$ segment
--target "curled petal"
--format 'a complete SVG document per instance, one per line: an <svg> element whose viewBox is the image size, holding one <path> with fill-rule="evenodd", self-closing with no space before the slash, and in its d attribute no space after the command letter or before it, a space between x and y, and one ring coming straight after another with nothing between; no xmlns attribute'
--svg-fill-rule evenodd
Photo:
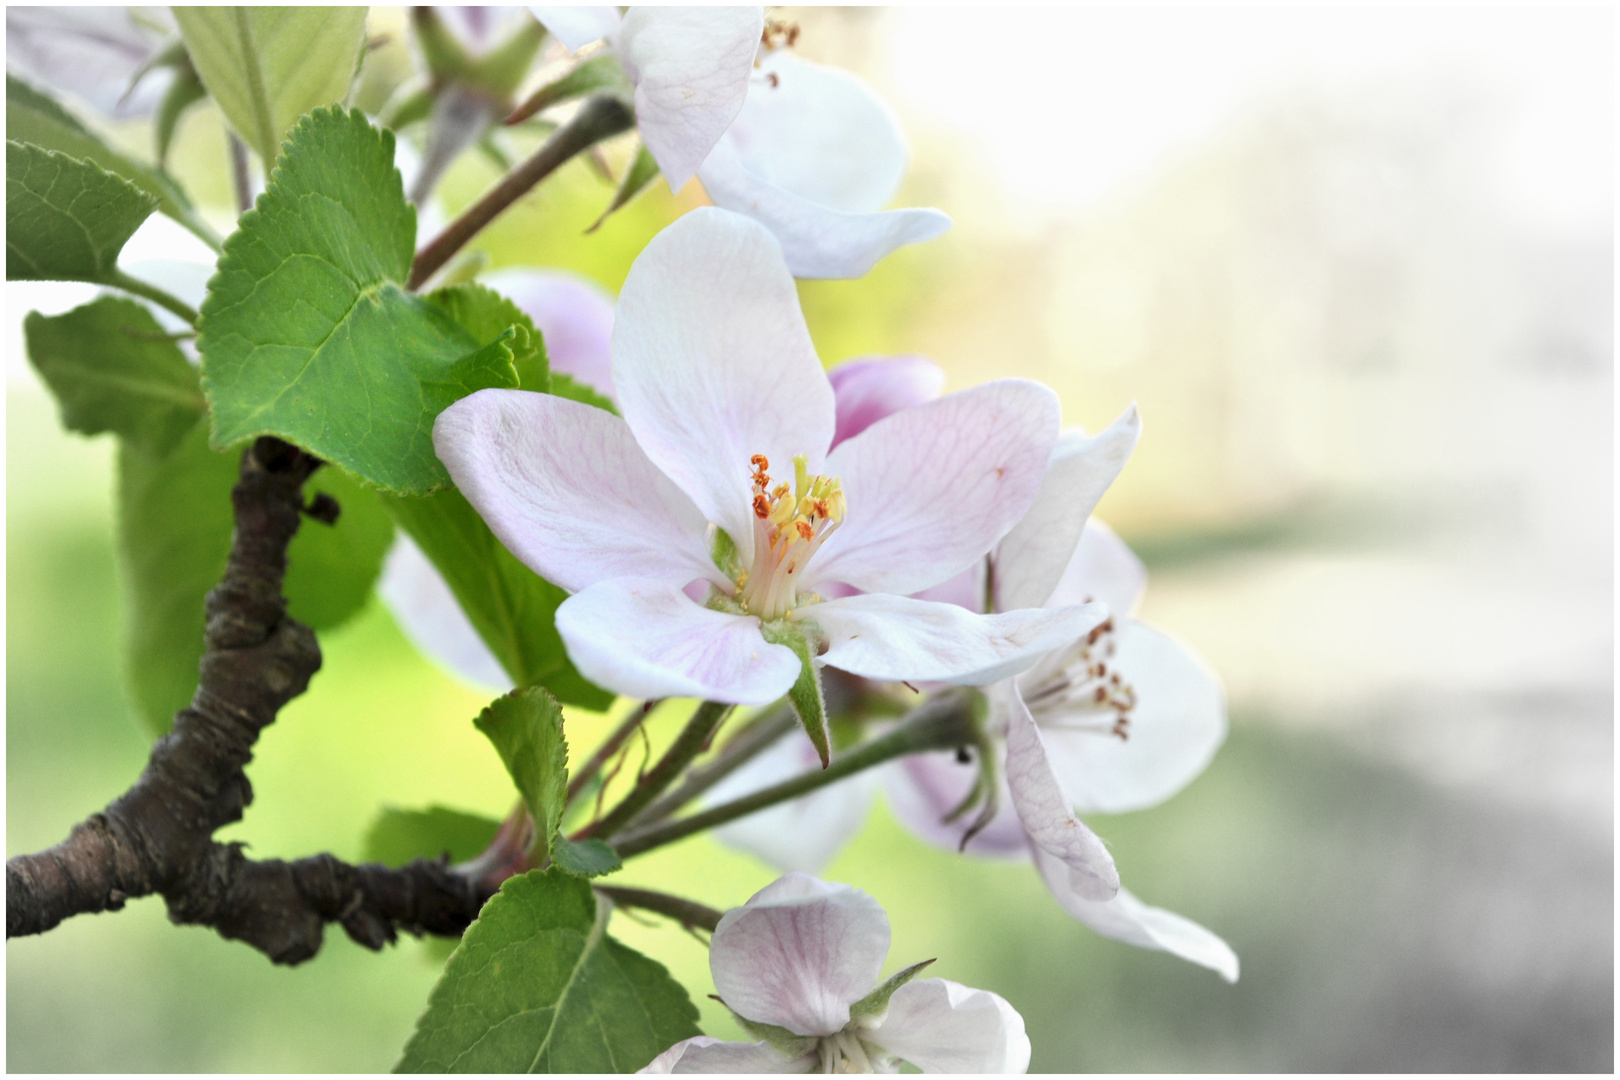
<svg viewBox="0 0 1620 1080"><path fill-rule="evenodd" d="M558 606L555 623L573 663L586 678L622 694L638 698L691 697L748 705L768 704L785 694L800 673L800 662L791 649L764 641L757 618L723 613L698 605L678 587L649 579L619 578L591 585Z"/></svg>
<svg viewBox="0 0 1620 1080"><path fill-rule="evenodd" d="M974 816L971 811L949 823L944 819L960 806L972 789L980 768L978 761L961 762L953 751L910 755L882 768L884 786L890 809L901 825L924 841L941 848L987 858L1022 860L1028 859L1028 836L1012 807L1004 776L1000 780L999 810L993 819L961 848L962 838Z"/></svg>
<svg viewBox="0 0 1620 1080"><path fill-rule="evenodd" d="M611 399L613 395L610 343L614 321L613 301L600 287L584 279L562 271L512 268L494 272L481 279L483 283L507 296L532 319L542 334L551 371L570 375Z"/></svg>
<svg viewBox="0 0 1620 1080"><path fill-rule="evenodd" d="M1023 1074L1028 1070L1031 1048L1021 1015L1004 999L989 991L973 989L943 978L916 979L898 989L890 1000L888 1012L877 1029L861 1032L859 1037L927 1073Z"/></svg>
<svg viewBox="0 0 1620 1080"><path fill-rule="evenodd" d="M606 411L547 394L487 388L462 399L441 412L434 425L434 448L459 488L509 551L543 577L572 592L599 581L619 577L657 578L680 588L700 577L729 585L708 556L705 521L691 501L648 460L623 420Z"/></svg>
<svg viewBox="0 0 1620 1080"><path fill-rule="evenodd" d="M1116 614L1130 616L1136 612L1146 587L1147 571L1141 561L1119 537L1103 522L1093 519L1088 522L1070 561L1047 603L1057 606L1096 600L1105 604Z"/></svg>
<svg viewBox="0 0 1620 1080"><path fill-rule="evenodd" d="M1146 905L1123 887L1111 901L1090 901L1073 888L1074 874L1061 860L1037 847L1034 851L1036 863L1050 891L1069 914L1104 936L1143 948L1165 951L1215 971L1231 984L1239 978L1239 960L1228 944L1207 929L1175 913Z"/></svg>
<svg viewBox="0 0 1620 1080"><path fill-rule="evenodd" d="M874 988L890 944L889 922L881 907L868 895L847 885L826 883L803 874L789 873L722 917L711 940L710 959L715 988L727 1006L748 1020L781 1026L798 1035L823 1036L839 1032L850 1020L849 1006Z"/></svg>
<svg viewBox="0 0 1620 1080"><path fill-rule="evenodd" d="M504 692L512 688L512 681L469 621L442 576L406 533L398 530L376 588L403 632L421 652L460 678L474 684Z"/></svg>
<svg viewBox="0 0 1620 1080"><path fill-rule="evenodd" d="M840 364L827 373L835 394L837 425L833 441L834 446L864 431L874 423L895 412L938 398L946 381L943 370L924 357L916 355L897 356L854 359Z"/></svg>
<svg viewBox="0 0 1620 1080"><path fill-rule="evenodd" d="M538 21L571 52L575 52L584 46L613 34L620 24L621 16L617 7L608 5L558 6L532 6L528 8Z"/></svg>
<svg viewBox="0 0 1620 1080"><path fill-rule="evenodd" d="M792 1059L783 1055L766 1042L734 1043L707 1036L697 1036L675 1044L637 1072L644 1074L808 1073L817 1066L819 1058L813 1051Z"/></svg>
<svg viewBox="0 0 1620 1080"><path fill-rule="evenodd" d="M875 789L876 777L868 771L717 828L714 833L722 842L748 852L780 870L816 874L863 826ZM721 804L822 768L819 755L804 733L795 729L717 784L705 800L711 805Z"/></svg>
<svg viewBox="0 0 1620 1080"><path fill-rule="evenodd" d="M1056 395L1041 383L1004 378L890 415L842 444L828 457L827 470L841 477L849 515L811 564L812 581L838 581L868 592L910 594L937 584L973 565L1026 514L1041 484L1058 431L1060 407Z"/></svg>

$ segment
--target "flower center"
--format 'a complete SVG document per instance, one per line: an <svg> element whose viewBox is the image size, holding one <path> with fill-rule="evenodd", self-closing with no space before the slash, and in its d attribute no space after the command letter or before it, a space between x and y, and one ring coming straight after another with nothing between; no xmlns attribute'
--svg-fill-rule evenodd
<svg viewBox="0 0 1620 1080"><path fill-rule="evenodd" d="M755 546L753 564L738 578L739 598L749 612L768 622L783 617L798 604L797 586L810 559L845 516L846 505L840 482L837 477L808 474L806 455L794 456L794 484L771 482L768 458L757 453L751 457Z"/></svg>
<svg viewBox="0 0 1620 1080"><path fill-rule="evenodd" d="M875 1054L848 1028L833 1035L821 1037L817 1045L817 1052L821 1060L821 1072L835 1074L876 1073L882 1064L890 1066L881 1071L893 1071L893 1062L880 1052Z"/></svg>
<svg viewBox="0 0 1620 1080"><path fill-rule="evenodd" d="M1128 740L1130 716L1137 702L1135 689L1112 664L1116 649L1114 621L1110 617L1073 645L1064 657L1057 672L1024 695L1025 701L1035 719L1044 726L1093 731Z"/></svg>

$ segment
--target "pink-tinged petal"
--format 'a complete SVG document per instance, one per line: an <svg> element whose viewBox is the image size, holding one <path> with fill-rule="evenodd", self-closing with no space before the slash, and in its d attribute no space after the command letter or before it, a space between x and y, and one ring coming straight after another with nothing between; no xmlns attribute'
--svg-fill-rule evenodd
<svg viewBox="0 0 1620 1080"><path fill-rule="evenodd" d="M976 612L982 611L984 590L983 579L983 561L940 584L912 594L915 599L941 603L948 603Z"/></svg>
<svg viewBox="0 0 1620 1080"><path fill-rule="evenodd" d="M512 689L513 683L466 616L442 576L406 533L399 531L385 561L376 589L405 635L426 656L456 676L475 685L503 692Z"/></svg>
<svg viewBox="0 0 1620 1080"><path fill-rule="evenodd" d="M622 578L598 582L560 604L555 623L573 663L586 678L619 693L636 698L691 697L747 705L765 705L783 696L797 678L801 665L791 649L764 641L757 618L720 613L693 602L679 587L655 580Z"/></svg>
<svg viewBox="0 0 1620 1080"><path fill-rule="evenodd" d="M507 549L542 577L572 592L599 581L622 577L655 578L679 587L701 577L729 586L708 555L705 521L691 501L648 460L623 420L606 411L547 394L489 388L462 399L443 411L434 424L434 448L459 488Z"/></svg>
<svg viewBox="0 0 1620 1080"><path fill-rule="evenodd" d="M163 96L174 74L169 69L154 70L131 89L132 76L154 55L163 42L164 30L135 20L132 9L126 7L10 6L6 10L6 65L35 83L73 94L105 114L124 120L148 115ZM171 33L174 27L166 9L145 9L143 16L164 21Z"/></svg>
<svg viewBox="0 0 1620 1080"><path fill-rule="evenodd" d="M610 398L614 397L611 367L611 339L614 321L613 300L593 282L562 271L514 268L492 272L480 281L509 298L532 319L542 335L551 370L571 376Z"/></svg>
<svg viewBox="0 0 1620 1080"><path fill-rule="evenodd" d="M878 903L865 893L848 885L825 883L804 874L789 873L722 917L710 942L711 971L718 994L730 1008L748 1020L781 1026L798 1035L826 1036L840 1031L850 1020L849 1006L873 989L889 949L889 921Z"/></svg>
<svg viewBox="0 0 1620 1080"><path fill-rule="evenodd" d="M629 78L636 86L634 97L639 133L673 191L679 191L689 180L742 109L763 28L762 7L631 7L615 35L614 47Z"/></svg>
<svg viewBox="0 0 1620 1080"><path fill-rule="evenodd" d="M1140 434L1140 421L1134 404L1111 426L1096 437L1086 437L1082 431L1059 440L1036 498L1026 514L999 543L995 555L995 598L997 610L1046 606L1072 558L1093 508L1126 462Z"/></svg>
<svg viewBox="0 0 1620 1080"><path fill-rule="evenodd" d="M953 604L937 603L873 592L797 608L792 617L812 622L820 629L828 646L819 659L825 664L870 679L913 682L926 681L980 686L1008 677L1033 665L1047 652L1080 637L1107 617L1101 604L1059 609L1029 609L991 615L980 615Z"/></svg>
<svg viewBox="0 0 1620 1080"><path fill-rule="evenodd" d="M812 1051L794 1059L782 1055L765 1042L749 1043L734 1043L707 1036L697 1036L675 1044L637 1072L643 1074L808 1073L819 1064L819 1056Z"/></svg>
<svg viewBox="0 0 1620 1080"><path fill-rule="evenodd" d="M746 851L780 870L817 874L863 826L878 780L869 770L799 798L747 816L715 830L716 837L730 846ZM705 800L711 806L741 798L768 787L822 769L816 749L802 731L795 729L713 787Z"/></svg>
<svg viewBox="0 0 1620 1080"><path fill-rule="evenodd" d="M618 29L621 19L619 8L607 5L567 6L532 6L528 8L538 21L572 53L586 45L611 35Z"/></svg>
<svg viewBox="0 0 1620 1080"><path fill-rule="evenodd" d="M458 40L464 46L475 56L485 55L495 46L505 41L529 21L522 6L481 6L437 5L435 10L439 18Z"/></svg>
<svg viewBox="0 0 1620 1080"><path fill-rule="evenodd" d="M1061 706L1041 714L1039 722L1049 758L1074 806L1081 812L1123 813L1157 805L1181 790L1206 768L1227 734L1225 696L1217 676L1188 649L1168 635L1135 620L1116 620L1116 652L1107 665L1135 689L1136 704L1129 714L1128 739L1074 728L1086 723L1095 729L1098 714L1060 711Z"/></svg>
<svg viewBox="0 0 1620 1080"><path fill-rule="evenodd" d="M1020 696L1014 691L1002 696L1007 722L1006 743L1007 747L1006 772L1012 802L1032 844L1059 859L1069 867L1071 888L1080 896L1093 900L1109 900L1119 891L1119 876L1111 855L1098 837L1074 815L1070 801L1052 767L1039 732Z"/></svg>
<svg viewBox="0 0 1620 1080"><path fill-rule="evenodd" d="M1034 854L1037 865L1050 891L1069 914L1104 936L1143 948L1165 951L1215 971L1231 984L1239 978L1239 959L1227 943L1207 929L1175 913L1146 905L1123 887L1111 901L1088 900L1073 887L1074 872L1058 858L1035 847Z"/></svg>
<svg viewBox="0 0 1620 1080"><path fill-rule="evenodd" d="M887 1013L877 1028L859 1033L861 1039L929 1073L1020 1074L1027 1072L1032 1051L1022 1016L1004 999L992 992L970 988L949 980L932 978L915 980L895 991Z"/></svg>
<svg viewBox="0 0 1620 1080"><path fill-rule="evenodd" d="M1104 603L1117 615L1132 616L1139 607L1147 582L1147 569L1130 548L1103 522L1093 519L1088 523L1061 579L1047 602L1053 607L1095 600Z"/></svg>
<svg viewBox="0 0 1620 1080"><path fill-rule="evenodd" d="M754 526L750 456L765 454L774 477L792 476L794 454L807 454L810 473L820 473L835 425L833 394L814 349L779 247L761 225L707 206L688 213L654 237L634 263L620 294L613 336L613 377L621 410L644 450L738 546L742 566L752 563Z"/></svg>
<svg viewBox="0 0 1620 1080"><path fill-rule="evenodd" d="M763 224L779 239L787 265L794 277L809 279L846 279L864 276L881 258L902 246L934 239L948 231L952 223L949 217L936 209L904 209L852 214L825 206L773 184L751 171L737 152L728 135L722 138L698 171L710 200L717 206L747 216Z"/></svg>
<svg viewBox="0 0 1620 1080"><path fill-rule="evenodd" d="M1039 488L1058 432L1060 407L1056 395L1047 387L1028 380L1004 378L890 415L841 445L828 457L827 470L841 479L848 506L847 517L810 564L811 581L838 581L868 592L907 594L936 585L973 565L1026 514Z"/></svg>
<svg viewBox="0 0 1620 1080"><path fill-rule="evenodd" d="M943 390L946 375L936 364L919 355L850 359L827 372L835 394L837 424L833 442L834 446L864 431L874 423L893 413L938 398Z"/></svg>
<svg viewBox="0 0 1620 1080"><path fill-rule="evenodd" d="M894 817L910 832L936 847L982 857L1022 861L1028 858L1028 837L1012 806L1003 776L1000 783L999 810L991 822L962 848L962 838L978 811L972 809L949 823L944 820L969 795L979 771L978 761L960 762L953 751L910 755L882 769L885 794Z"/></svg>

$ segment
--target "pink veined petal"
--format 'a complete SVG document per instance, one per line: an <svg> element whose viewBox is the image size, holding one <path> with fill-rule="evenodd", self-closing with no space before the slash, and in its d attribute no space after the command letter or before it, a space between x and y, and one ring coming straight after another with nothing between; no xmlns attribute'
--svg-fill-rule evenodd
<svg viewBox="0 0 1620 1080"><path fill-rule="evenodd" d="M837 424L833 442L834 447L892 413L936 399L943 389L945 378L943 370L926 358L918 355L863 358L846 361L829 370L828 376L835 394Z"/></svg>
<svg viewBox="0 0 1620 1080"><path fill-rule="evenodd" d="M1093 519L1088 522L1069 563L1047 603L1056 606L1097 600L1105 604L1117 615L1132 616L1139 607L1147 582L1146 568L1130 548L1103 522Z"/></svg>
<svg viewBox="0 0 1620 1080"><path fill-rule="evenodd" d="M750 815L716 829L714 834L725 844L746 851L780 870L816 874L858 833L868 814L877 780L869 770L799 798ZM822 764L814 747L802 731L795 729L713 787L705 801L712 806L738 799L778 783L820 770Z"/></svg>
<svg viewBox="0 0 1620 1080"><path fill-rule="evenodd" d="M1007 719L1007 755L1005 771L1014 807L1033 845L1061 859L1069 868L1071 888L1079 895L1092 900L1109 900L1119 891L1119 877L1113 859L1099 838L1074 815L1069 799L1051 766L1042 738L1016 689L1009 686L1001 696Z"/></svg>
<svg viewBox="0 0 1620 1080"><path fill-rule="evenodd" d="M675 1044L637 1072L643 1074L808 1073L819 1063L818 1055L812 1051L794 1059L782 1055L765 1042L747 1043L734 1043L707 1036L697 1036Z"/></svg>
<svg viewBox="0 0 1620 1080"><path fill-rule="evenodd" d="M808 587L821 580L838 581L868 592L907 594L936 585L974 564L1026 514L1040 486L1058 432L1060 407L1056 395L1047 387L1028 380L1004 378L890 415L841 445L828 457L827 470L841 479L848 506L847 517L810 564Z"/></svg>
<svg viewBox="0 0 1620 1080"><path fill-rule="evenodd" d="M860 1038L929 1073L1020 1074L1027 1072L1032 1051L1021 1015L1001 996L940 978L916 979L894 992L887 1014L875 1029L859 1032Z"/></svg>
<svg viewBox="0 0 1620 1080"><path fill-rule="evenodd" d="M809 472L820 473L834 429L834 396L814 349L778 245L761 226L742 217L706 206L688 213L654 237L634 263L620 294L613 336L613 377L622 413L645 451L737 545L742 566L752 563L754 527L750 456L765 454L774 478L792 477L794 454L807 454Z"/></svg>
<svg viewBox="0 0 1620 1080"><path fill-rule="evenodd" d="M977 760L961 763L952 751L910 755L882 768L885 794L892 812L901 825L928 844L950 851L964 850L966 854L988 858L1022 861L1028 858L1027 834L1013 809L1003 776L1000 782L999 809L992 821L962 848L961 840L977 811L972 809L949 823L944 820L968 795L980 769Z"/></svg>
<svg viewBox="0 0 1620 1080"><path fill-rule="evenodd" d="M722 917L710 942L711 971L718 994L730 1008L749 1020L781 1026L798 1035L826 1036L840 1031L850 1021L849 1006L874 988L890 944L889 922L882 908L868 894L847 885L826 883L804 874L789 873Z"/></svg>
<svg viewBox="0 0 1620 1080"><path fill-rule="evenodd" d="M717 206L749 217L763 224L780 242L787 265L794 277L808 279L844 279L862 277L882 258L899 247L936 238L950 229L952 220L939 210L919 208L853 213L824 206L772 183L750 170L735 148L729 134L721 138L697 172L710 199Z"/></svg>
<svg viewBox="0 0 1620 1080"><path fill-rule="evenodd" d="M692 697L748 705L768 704L785 694L797 677L801 666L792 649L764 641L756 617L725 614L696 604L679 587L649 579L620 578L596 583L563 602L556 612L556 625L571 660L586 678L621 694L639 698Z"/></svg>
<svg viewBox="0 0 1620 1080"><path fill-rule="evenodd" d="M682 189L742 109L763 28L763 7L630 7L614 37L614 48L634 86L638 132L674 192Z"/></svg>
<svg viewBox="0 0 1620 1080"><path fill-rule="evenodd" d="M620 26L621 18L618 7L606 5L558 6L540 6L530 5L529 10L541 24L572 53L586 45L611 35Z"/></svg>
<svg viewBox="0 0 1620 1080"><path fill-rule="evenodd" d="M1075 873L1058 858L1032 845L1037 866L1052 895L1070 915L1104 936L1143 948L1165 951L1215 971L1231 984L1239 980L1239 959L1224 940L1191 920L1166 910L1148 906L1123 887L1111 901L1088 900L1073 888Z"/></svg>
<svg viewBox="0 0 1620 1080"><path fill-rule="evenodd" d="M1128 740L1084 730L1065 730L1065 722L1096 725L1096 714L1044 711L1038 721L1052 766L1075 807L1082 812L1120 813L1155 806L1183 789L1206 768L1228 732L1224 695L1218 677L1184 646L1168 635L1135 620L1116 619L1116 652L1108 666L1135 689L1137 703L1129 716Z"/></svg>
<svg viewBox="0 0 1620 1080"><path fill-rule="evenodd" d="M995 600L998 611L1043 606L1049 602L1073 555L1092 510L1125 463L1140 434L1140 421L1134 404L1106 430L1093 438L1079 432L1058 441L1040 488L1027 514L1003 537L995 553Z"/></svg>
<svg viewBox="0 0 1620 1080"><path fill-rule="evenodd" d="M542 334L550 369L571 376L610 398L614 398L611 368L611 338L614 321L613 300L595 283L564 271L511 268L490 273L480 281L509 298L532 319Z"/></svg>
<svg viewBox="0 0 1620 1080"><path fill-rule="evenodd" d="M402 631L423 654L458 677L477 686L504 692L511 689L514 683L473 627L442 576L406 533L399 531L386 559L376 588Z"/></svg>
<svg viewBox="0 0 1620 1080"><path fill-rule="evenodd" d="M648 460L623 420L599 409L547 394L487 388L462 399L441 412L434 425L434 448L459 488L506 547L533 571L572 592L599 581L626 576L664 580L678 588L700 577L730 587L709 557L705 521L693 503Z"/></svg>
<svg viewBox="0 0 1620 1080"><path fill-rule="evenodd" d="M982 616L958 606L872 592L797 608L791 617L813 622L823 634L828 646L819 658L822 663L867 678L889 681L929 681L965 685L984 685L1008 677L1034 664L1047 652L1084 635L1107 616L1099 604L1060 609L1032 609Z"/></svg>

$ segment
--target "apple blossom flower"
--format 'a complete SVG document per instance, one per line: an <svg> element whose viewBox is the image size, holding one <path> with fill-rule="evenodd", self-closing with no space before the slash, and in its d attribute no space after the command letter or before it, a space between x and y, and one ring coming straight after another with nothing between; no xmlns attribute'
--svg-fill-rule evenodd
<svg viewBox="0 0 1620 1080"><path fill-rule="evenodd" d="M675 1044L640 1071L644 1073L825 1072L895 1072L902 1061L925 1072L1026 1073L1031 1051L1021 1015L999 995L938 978L915 978L925 964L910 966L879 985L877 981L890 945L890 926L884 910L866 893L846 885L825 883L805 874L789 873L722 917L711 939L710 966L718 996L760 1042L731 1043L700 1035Z"/></svg>
<svg viewBox="0 0 1620 1080"><path fill-rule="evenodd" d="M434 424L435 448L457 485L511 552L542 576L573 593L557 610L556 624L576 668L598 684L635 697L697 696L739 704L764 704L782 697L799 679L804 660L879 679L917 679L974 685L1006 677L1100 622L1100 605L980 614L908 597L972 565L1024 515L1040 484L1058 424L1056 395L1034 382L1004 379L894 415L828 453L835 427L833 392L813 349L780 248L762 225L721 210L702 207L655 236L636 261L621 292L612 339L614 384L624 418L552 395L484 389L448 407ZM860 589L862 594L825 600L814 590L825 582ZM696 581L710 585L708 603L696 603L685 590Z"/></svg>

